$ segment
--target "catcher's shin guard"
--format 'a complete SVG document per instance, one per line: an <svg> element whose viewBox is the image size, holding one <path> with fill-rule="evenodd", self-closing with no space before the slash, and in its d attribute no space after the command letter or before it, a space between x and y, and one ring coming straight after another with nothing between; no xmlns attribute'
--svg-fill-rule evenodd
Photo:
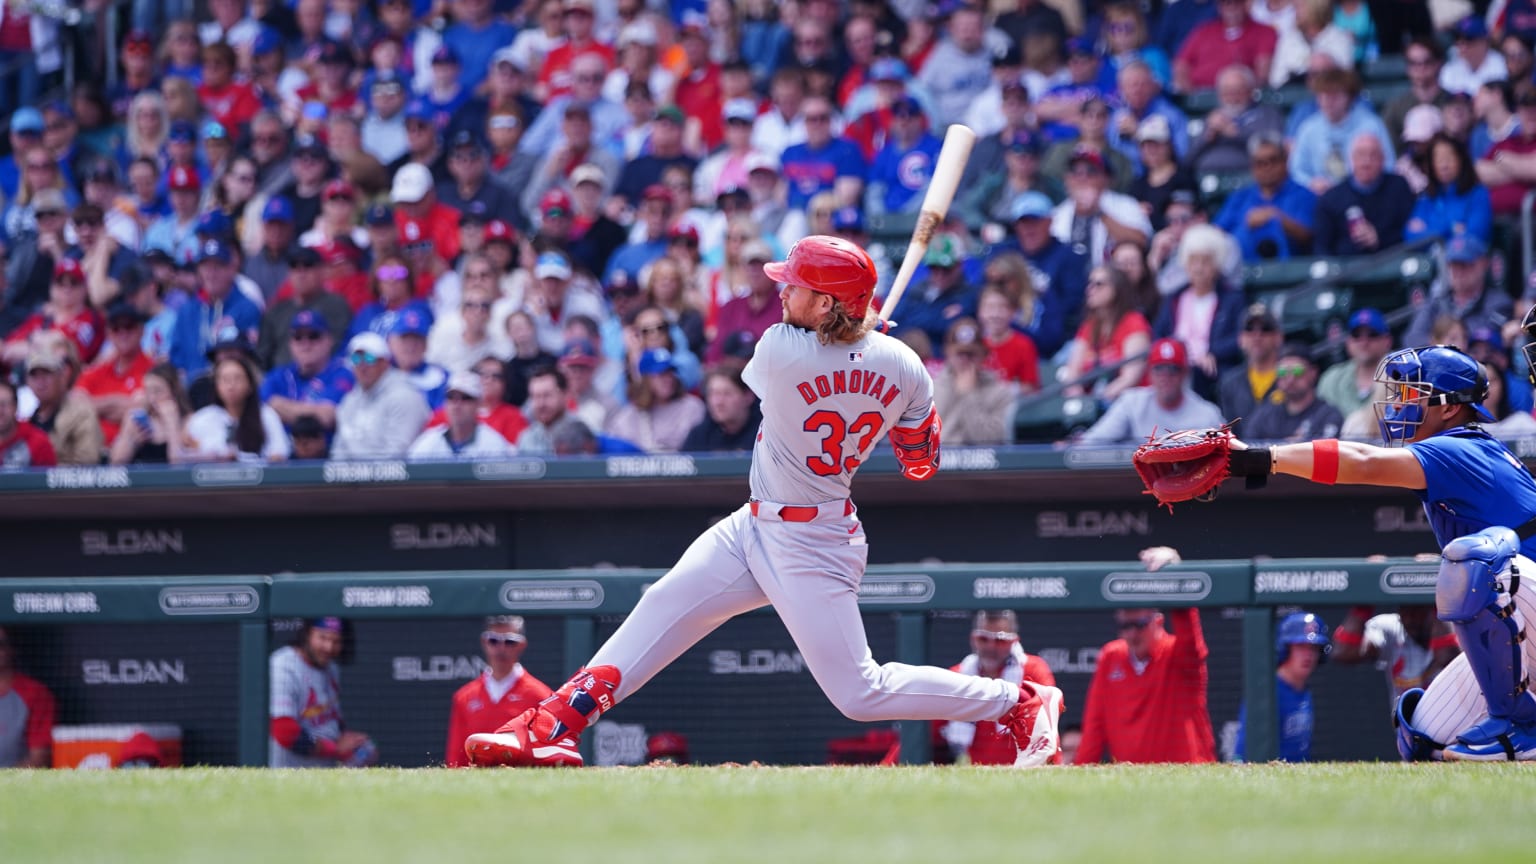
<svg viewBox="0 0 1536 864"><path fill-rule="evenodd" d="M620 683L620 673L614 666L599 666L583 670L535 708L530 708L494 732L471 735L466 741L466 751L473 765L580 767L584 762L579 750L579 734L614 705L613 695Z"/></svg>
<svg viewBox="0 0 1536 864"><path fill-rule="evenodd" d="M1536 758L1536 699L1528 690L1528 680L1524 675L1521 643L1525 639L1524 622L1512 601L1520 576L1513 560L1519 549L1519 537L1508 528L1494 527L1452 540L1444 549L1436 589L1437 617L1451 624L1487 705L1489 717L1456 737L1457 741L1446 748L1444 758L1455 760L1495 761Z"/></svg>
<svg viewBox="0 0 1536 864"><path fill-rule="evenodd" d="M1060 750L1059 731L1059 717L1064 705L1061 691L1056 687L1024 681L1019 686L1019 701L997 721L998 725L1009 732L1015 741L1019 751L1013 766L1024 768L1041 766L1050 761Z"/></svg>
<svg viewBox="0 0 1536 864"><path fill-rule="evenodd" d="M1413 724L1413 714L1426 691L1421 688L1413 688L1402 693L1396 704L1393 718L1397 748L1404 761L1433 761L1445 746L1434 740L1417 729Z"/></svg>

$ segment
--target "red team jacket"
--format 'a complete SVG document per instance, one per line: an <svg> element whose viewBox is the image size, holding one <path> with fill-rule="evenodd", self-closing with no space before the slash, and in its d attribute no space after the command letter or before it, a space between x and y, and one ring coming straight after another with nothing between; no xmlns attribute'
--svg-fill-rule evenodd
<svg viewBox="0 0 1536 864"><path fill-rule="evenodd" d="M1135 671L1126 641L1120 638L1104 645L1087 695L1082 738L1075 764L1099 763L1106 750L1117 763L1192 763L1216 761L1215 743L1207 706L1207 649L1197 609L1189 608L1166 613L1175 631L1153 645L1148 663L1139 675Z"/></svg>
<svg viewBox="0 0 1536 864"><path fill-rule="evenodd" d="M498 702L492 702L486 690L484 674L461 687L453 696L445 758L448 767L467 767L470 763L464 749L464 742L470 734L493 732L502 725L527 709L535 706L553 692L548 686L524 670L516 682Z"/></svg>

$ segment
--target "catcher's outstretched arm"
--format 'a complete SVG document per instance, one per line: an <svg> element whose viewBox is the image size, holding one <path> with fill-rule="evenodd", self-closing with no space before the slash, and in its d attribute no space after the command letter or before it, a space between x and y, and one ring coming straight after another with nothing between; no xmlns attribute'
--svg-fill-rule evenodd
<svg viewBox="0 0 1536 864"><path fill-rule="evenodd" d="M1423 468L1413 453L1405 449L1381 447L1360 442L1326 439L1317 441L1269 446L1272 473L1286 474L1317 482L1422 489L1427 485ZM1234 449L1253 449L1234 441Z"/></svg>

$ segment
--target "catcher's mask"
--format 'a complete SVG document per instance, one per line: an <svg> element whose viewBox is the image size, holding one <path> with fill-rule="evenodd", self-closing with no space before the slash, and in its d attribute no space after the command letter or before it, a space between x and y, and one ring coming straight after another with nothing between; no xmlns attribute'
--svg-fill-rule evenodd
<svg viewBox="0 0 1536 864"><path fill-rule="evenodd" d="M1489 422L1494 419L1481 404L1488 391L1488 382L1480 364L1468 355L1453 346L1438 345L1429 347L1406 349L1387 355L1378 366L1375 380L1386 387L1386 398L1374 403L1379 429L1383 439L1389 446L1398 446L1412 440L1425 419L1427 408L1433 405L1471 404L1480 418Z"/></svg>
<svg viewBox="0 0 1536 864"><path fill-rule="evenodd" d="M1520 347L1527 361L1527 376L1532 383L1536 385L1536 305L1533 305L1527 312L1522 322L1522 329L1528 341Z"/></svg>

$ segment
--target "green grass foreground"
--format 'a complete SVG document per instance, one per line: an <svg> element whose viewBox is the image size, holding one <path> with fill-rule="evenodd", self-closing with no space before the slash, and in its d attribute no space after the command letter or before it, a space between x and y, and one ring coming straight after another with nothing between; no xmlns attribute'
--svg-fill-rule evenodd
<svg viewBox="0 0 1536 864"><path fill-rule="evenodd" d="M1054 768L1030 772L967 768L723 768L451 771L447 770L286 771L211 769L121 772L0 772L0 861L12 862L406 862L571 864L729 862L966 862L1177 862L1183 864L1250 862L1390 862L1529 861L1536 844L1536 765L1329 764L1310 766L1247 766Z"/></svg>

